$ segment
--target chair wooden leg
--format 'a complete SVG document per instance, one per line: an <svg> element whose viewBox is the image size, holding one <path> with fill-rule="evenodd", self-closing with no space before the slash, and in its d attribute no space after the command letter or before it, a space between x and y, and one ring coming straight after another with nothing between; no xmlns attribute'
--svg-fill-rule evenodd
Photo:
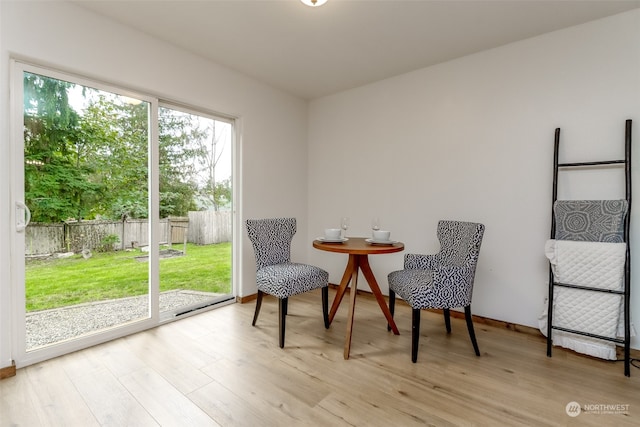
<svg viewBox="0 0 640 427"><path fill-rule="evenodd" d="M393 290L389 289L389 308L392 319L393 318L395 309L395 293ZM391 331L391 327L388 323L387 327L387 331Z"/></svg>
<svg viewBox="0 0 640 427"><path fill-rule="evenodd" d="M449 308L445 308L443 309L445 324L446 330L448 334L451 333L450 311L450 309Z"/></svg>
<svg viewBox="0 0 640 427"><path fill-rule="evenodd" d="M284 315L286 316L288 313L288 298L285 298L283 302Z"/></svg>
<svg viewBox="0 0 640 427"><path fill-rule="evenodd" d="M325 328L328 329L330 325L329 319L328 308L328 286L326 286L322 288L322 303L323 317Z"/></svg>
<svg viewBox="0 0 640 427"><path fill-rule="evenodd" d="M256 306L252 323L252 326L255 326L261 307L263 296L263 292L259 290L258 289L256 304Z"/></svg>
<svg viewBox="0 0 640 427"><path fill-rule="evenodd" d="M279 344L280 348L284 348L285 337L286 315L287 312L288 298L279 299Z"/></svg>
<svg viewBox="0 0 640 427"><path fill-rule="evenodd" d="M421 309L412 309L412 362L416 364L418 350L420 330L420 315Z"/></svg>
<svg viewBox="0 0 640 427"><path fill-rule="evenodd" d="M468 330L475 352L476 356L480 356L480 352L478 346L475 334L470 307L470 305L465 307L465 316Z"/></svg>

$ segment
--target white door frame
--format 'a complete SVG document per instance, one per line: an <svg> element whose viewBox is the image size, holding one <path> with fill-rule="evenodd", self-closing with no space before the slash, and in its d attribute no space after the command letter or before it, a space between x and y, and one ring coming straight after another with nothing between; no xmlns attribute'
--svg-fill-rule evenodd
<svg viewBox="0 0 640 427"><path fill-rule="evenodd" d="M157 326L173 319L160 322L159 309L159 236L160 226L158 214L159 208L159 186L158 107L161 102L155 97L109 85L70 74L12 59L10 66L10 137L11 175L10 195L11 217L11 311L11 355L18 368L22 367ZM20 203L24 203L24 158L23 75L25 71L75 83L146 101L150 103L149 138L149 212L155 213L149 217L150 250L149 255L149 275L150 317L64 342L57 343L38 349L26 352L25 265L25 242L24 233L16 231L20 213L16 206ZM239 139L236 119L229 118L234 127L232 146L233 153L232 158L233 211L232 294L236 295L240 269L238 263L240 252L241 233L238 229L236 202L239 196L239 189L237 185L237 144ZM232 299L217 305L218 306L236 302Z"/></svg>

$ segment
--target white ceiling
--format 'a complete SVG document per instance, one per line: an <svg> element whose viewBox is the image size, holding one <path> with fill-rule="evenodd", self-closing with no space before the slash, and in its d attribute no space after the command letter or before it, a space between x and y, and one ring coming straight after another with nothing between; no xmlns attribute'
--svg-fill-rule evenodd
<svg viewBox="0 0 640 427"><path fill-rule="evenodd" d="M82 6L144 32L302 98L313 99L537 35L640 7L640 0L509 0L499 1L477 0L330 0L319 8L311 8L296 0L126 0L118 1L78 0Z"/></svg>

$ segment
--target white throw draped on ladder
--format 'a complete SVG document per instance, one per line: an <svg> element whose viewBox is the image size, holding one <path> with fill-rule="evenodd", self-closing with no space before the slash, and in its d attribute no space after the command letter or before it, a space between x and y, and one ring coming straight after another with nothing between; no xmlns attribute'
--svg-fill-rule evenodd
<svg viewBox="0 0 640 427"><path fill-rule="evenodd" d="M576 285L603 289L623 291L624 287L624 268L626 252L626 243L589 242L551 239L545 243L545 254L550 261L556 283ZM554 296L554 325L557 326L613 338L624 335L623 297L619 294L587 291L587 290L557 287ZM616 359L615 343L561 331L553 330L553 344L596 357L612 360ZM545 302L545 309L539 319L540 330L546 335L547 329L547 311ZM635 335L633 327L631 333Z"/></svg>

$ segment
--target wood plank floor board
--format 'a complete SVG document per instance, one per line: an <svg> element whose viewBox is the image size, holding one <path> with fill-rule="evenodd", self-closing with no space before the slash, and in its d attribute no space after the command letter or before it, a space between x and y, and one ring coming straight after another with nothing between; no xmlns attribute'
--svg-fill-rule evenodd
<svg viewBox="0 0 640 427"><path fill-rule="evenodd" d="M208 374L215 377L217 381L221 382L236 396L243 400L245 404L262 414L262 424L276 426L287 425L306 425L310 423L317 425L332 425L334 421L305 402L304 397L290 393L290 387L295 386L295 381L285 377L275 381L263 372L264 368L249 361L236 362L224 360L216 366L215 373L207 370ZM276 365L278 360L274 359L271 365ZM288 382L289 389L284 388Z"/></svg>
<svg viewBox="0 0 640 427"><path fill-rule="evenodd" d="M235 374L251 381L260 382L277 387L277 394L282 394L285 400L293 399L306 406L313 407L320 401L332 390L321 376L313 376L300 369L293 369L284 362L284 354L290 352L299 350L283 348L275 354L268 353L265 357L256 357L236 362L230 359L231 365L227 364L221 365L215 364L206 370L207 374L219 379L221 375Z"/></svg>
<svg viewBox="0 0 640 427"><path fill-rule="evenodd" d="M189 394L188 397L221 426L260 426L265 425L265 417L262 411L236 394L224 385L214 380L205 386Z"/></svg>
<svg viewBox="0 0 640 427"><path fill-rule="evenodd" d="M11 377L6 378L0 381L0 426L10 426L14 425L35 426L42 425L38 416L37 409L36 393L27 375L21 370L21 374Z"/></svg>
<svg viewBox="0 0 640 427"><path fill-rule="evenodd" d="M515 387L513 381L509 386L503 383L487 384L485 372L477 371L475 365L460 370L448 369L441 371L430 369L422 375L423 379L410 381L405 379L403 391L415 395L428 397L431 402L438 402L441 407L450 408L458 402L473 402L471 411L461 408L456 415L462 416L466 419L472 419L477 422L482 420L481 425L487 425L497 423L503 423L509 425L545 425L544 420L536 417L537 400L524 402L527 407L523 408L523 404L513 390L520 389L520 385Z"/></svg>
<svg viewBox="0 0 640 427"><path fill-rule="evenodd" d="M632 368L631 378L624 377L622 364L604 361L555 347L551 358L547 357L544 337L476 322L476 333L482 356L475 356L463 318L452 318L452 334L446 333L442 314L423 311L418 363L411 363L411 309L399 301L395 316L401 334L396 336L386 330L386 322L375 300L366 294L358 295L350 360L342 358L346 327L346 304L341 307L328 331L322 325L319 290L290 298L285 349L278 348L277 299L266 298L256 327L251 326L255 303L229 305L177 321L151 330L18 370L17 376L0 381L0 427L16 425L39 426L118 425L132 419L133 425L192 426L208 425L237 426L446 426L640 426L640 369ZM576 417L567 416L566 406L577 401L584 411ZM607 412L606 405L619 405L623 410Z"/></svg>
<svg viewBox="0 0 640 427"><path fill-rule="evenodd" d="M81 375L76 375L72 378L72 382L87 404L98 422L102 426L111 426L115 427L126 426L136 427L155 426L159 425L140 403L135 399L118 379L105 367L83 371Z"/></svg>
<svg viewBox="0 0 640 427"><path fill-rule="evenodd" d="M73 425L92 426L99 426L98 422L80 393L75 387L67 375L64 367L67 361L59 359L53 359L28 367L25 373L32 386L34 393L34 409L40 421L40 425L49 426Z"/></svg>
<svg viewBox="0 0 640 427"><path fill-rule="evenodd" d="M193 317L189 316L176 322L167 323L165 328L160 329L156 329L156 333L169 332L176 331L180 334L191 340L196 341L200 340L204 336L209 335L212 331L212 325L207 325L193 320ZM185 322L189 324L189 328L185 328L180 325L179 322Z"/></svg>
<svg viewBox="0 0 640 427"><path fill-rule="evenodd" d="M119 380L161 426L220 426L212 419L186 396L174 387L159 374L149 367L121 377Z"/></svg>
<svg viewBox="0 0 640 427"><path fill-rule="evenodd" d="M180 349L172 345L172 339L176 334L174 333L169 337L154 330L154 340L144 340L138 339L139 335L127 338L126 341L128 346L135 355L148 367L158 372L162 372L163 378L173 385L180 392L186 394L203 386L212 381L202 370L190 363L192 354L189 348ZM212 357L211 361L217 360Z"/></svg>
<svg viewBox="0 0 640 427"><path fill-rule="evenodd" d="M398 400L383 392L372 388L366 390L367 397L363 399L360 395L355 398L349 391L337 390L330 395L320 403L321 407L343 422L338 425L369 426L403 426L403 427L432 425L443 426L453 426L457 425L440 417L432 412L428 412L413 404L398 404Z"/></svg>
<svg viewBox="0 0 640 427"><path fill-rule="evenodd" d="M128 337L117 339L113 341L86 349L79 353L86 354L90 359L98 360L117 378L136 371L146 367L146 363L136 356L126 341ZM137 334L138 337L142 337L145 334Z"/></svg>
<svg viewBox="0 0 640 427"><path fill-rule="evenodd" d="M168 324L154 329L159 340L165 347L165 351L181 354L185 361L197 368L205 366L223 357L216 349L216 341L205 338L211 336L211 332L203 330L201 335L196 338L192 338L192 336L184 331L190 331L198 327L198 323L191 318L188 318ZM180 324L181 321L188 322L184 325Z"/></svg>

